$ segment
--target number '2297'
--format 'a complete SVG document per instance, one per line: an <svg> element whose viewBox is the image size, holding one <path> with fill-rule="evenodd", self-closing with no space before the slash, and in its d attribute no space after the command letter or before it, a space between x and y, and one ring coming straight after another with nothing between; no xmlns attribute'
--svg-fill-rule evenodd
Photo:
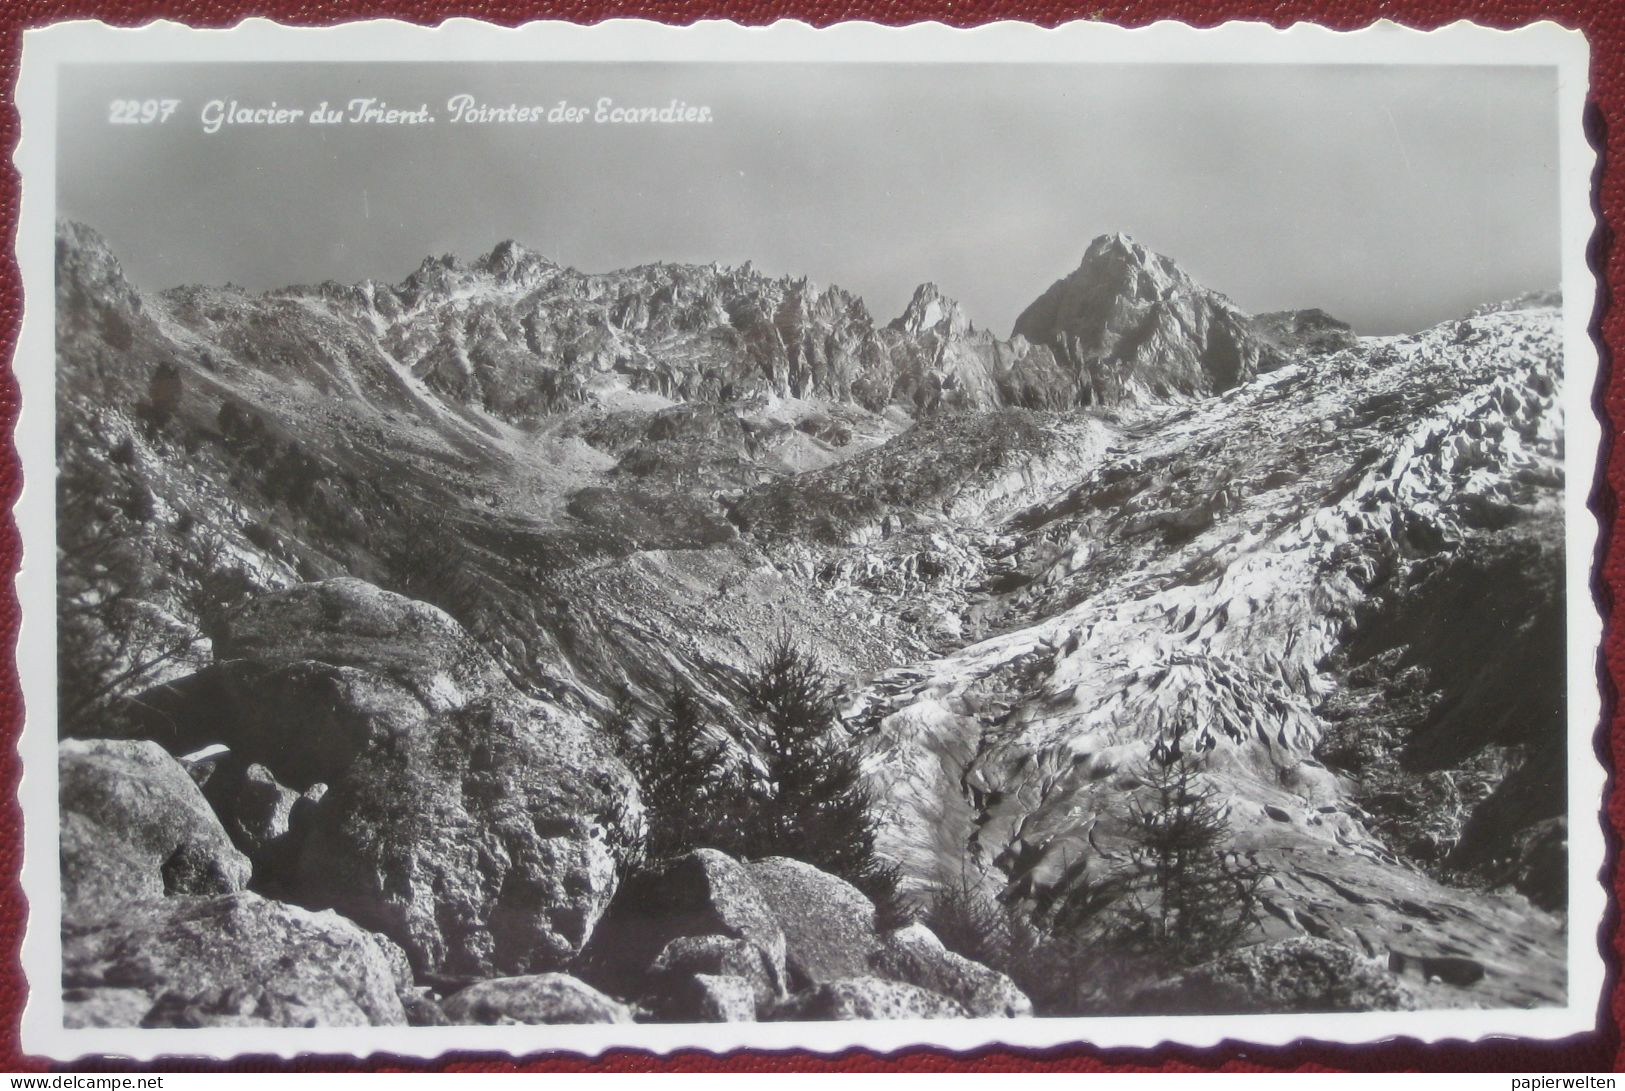
<svg viewBox="0 0 1625 1091"><path fill-rule="evenodd" d="M179 99L114 99L109 104L108 124L141 125L167 122L179 105Z"/></svg>

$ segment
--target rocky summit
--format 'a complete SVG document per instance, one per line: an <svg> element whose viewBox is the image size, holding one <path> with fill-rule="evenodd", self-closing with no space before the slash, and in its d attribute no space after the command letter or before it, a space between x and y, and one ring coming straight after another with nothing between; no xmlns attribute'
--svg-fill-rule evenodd
<svg viewBox="0 0 1625 1091"><path fill-rule="evenodd" d="M1364 337L1319 309L1252 316L1126 235L1102 236L999 337L928 283L887 323L847 291L741 268L668 264L583 274L509 241L470 261L432 257L398 283L325 284L258 293L205 285L145 292L90 227L61 224L57 252L58 603L65 1002L73 1025L231 1026L1009 1017L1052 1014L1543 1006L1567 997L1561 300L1532 294L1405 336ZM682 690L707 721L706 753L741 770L773 768L751 674L785 634L839 684L831 733L862 779L891 898L787 852L701 846L659 855L640 744ZM1158 776L1194 761L1203 814L1250 909L1221 937L1126 979L1090 935L1101 914L1144 906L1132 892Z"/></svg>

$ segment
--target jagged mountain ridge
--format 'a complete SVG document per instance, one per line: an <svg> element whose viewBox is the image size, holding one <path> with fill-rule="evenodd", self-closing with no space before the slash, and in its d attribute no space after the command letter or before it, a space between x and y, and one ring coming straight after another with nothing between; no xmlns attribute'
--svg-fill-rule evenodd
<svg viewBox="0 0 1625 1091"><path fill-rule="evenodd" d="M1389 622L1421 602L1468 598L1521 555L1536 606L1553 598L1538 582L1562 556L1538 539L1553 491L1555 313L1534 302L1406 339L1376 339L1233 386L1224 396L1077 414L891 400L874 412L842 385L847 350L792 357L784 331L807 319L903 345L937 389L1000 391L964 381L999 344L926 286L892 327L877 333L849 296L783 282L739 313L790 312L791 319L677 329L716 318L702 269L652 266L597 283L508 246L466 268L435 260L399 288L324 286L256 297L208 288L142 296L90 233L68 227L59 242L59 358L64 466L88 463L154 498L138 544L158 569L175 567L183 517L219 530L229 556L258 591L328 575L356 575L447 607L534 692L592 714L621 681L651 699L674 678L690 680L725 717L738 672L786 619L853 686L852 721L879 724L874 760L897 855L917 885L937 881L944 864L978 866L999 890L1032 890L1094 840L1111 852L1109 829L1077 834L1076 818L1102 812L1119 772L1179 715L1199 713L1215 725L1235 822L1282 874L1321 873L1275 898L1277 928L1322 934L1378 954L1394 920L1422 930L1403 950L1420 958L1483 947L1491 986L1445 1002L1545 1002L1562 991L1548 970L1562 927L1516 898L1459 893L1421 872L1356 777L1317 758L1334 725L1354 723L1453 776L1464 766L1460 726L1431 698L1405 710L1381 686L1387 666L1420 667L1454 703L1486 695L1441 639ZM1529 798L1554 798L1548 773L1516 756L1472 773L1492 793L1507 822L1463 839L1504 857L1546 817ZM147 441L133 420L153 366L178 365L186 387L171 440ZM580 394L487 404L492 393L579 344L566 372L597 376ZM295 499L279 485L293 445L318 467L310 495ZM781 389L739 330L757 330L798 385ZM260 419L263 434L236 435L221 419L227 402ZM1536 742L1551 735L1552 712L1536 700L1524 722ZM1448 929L1400 904L1447 905ZM1418 452L1441 463L1427 475L1403 477ZM1226 720L1263 729L1231 746ZM1428 770L1387 770L1403 790ZM1529 745L1498 727L1497 751ZM757 386L725 388L721 374L746 374ZM1390 458L1394 480L1361 484ZM1400 633L1394 647L1348 635ZM130 467L104 465L128 440ZM1512 645L1540 651L1539 630ZM184 603L160 604L185 625Z"/></svg>
<svg viewBox="0 0 1625 1091"><path fill-rule="evenodd" d="M883 327L872 320L862 300L838 287L819 288L804 278L770 278L751 268L656 263L606 274L587 274L558 265L510 240L466 265L450 257L430 258L399 285L370 283L285 289L262 296L266 308L304 304L315 320L344 320L377 337L381 353L444 398L519 423L622 390L685 401L725 401L756 395L828 398L878 412L893 404L911 413L1008 407L1050 410L1163 400L1218 391L1282 363L1301 344L1292 322L1275 321L1268 333L1221 296L1197 285L1173 263L1119 234L1094 240L1078 269L1046 292L1019 318L1009 341L979 329L931 284L920 285L904 314ZM234 323L246 297L189 288L170 294L179 320L231 342L245 342ZM1080 302L1087 299L1113 301L1097 313Z"/></svg>

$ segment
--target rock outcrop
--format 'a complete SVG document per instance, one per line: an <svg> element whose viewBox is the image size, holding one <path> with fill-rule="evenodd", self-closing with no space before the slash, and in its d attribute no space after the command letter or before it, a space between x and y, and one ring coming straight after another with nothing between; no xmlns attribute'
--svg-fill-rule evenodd
<svg viewBox="0 0 1625 1091"><path fill-rule="evenodd" d="M763 976L770 996L782 995L786 986L786 934L745 866L716 850L699 849L629 877L598 929L584 962L588 980L623 995L637 991L647 975L669 970Z"/></svg>
<svg viewBox="0 0 1625 1091"><path fill-rule="evenodd" d="M923 924L878 934L874 903L849 883L796 859L774 857L742 864L714 850L701 849L634 877L623 888L594 938L581 971L595 984L619 995L633 997L657 1019L668 1021L743 1021L755 1018L930 1018L970 1014L983 1018L1031 1014L1031 1003L1005 975L945 950Z"/></svg>
<svg viewBox="0 0 1625 1091"><path fill-rule="evenodd" d="M876 945L875 907L869 899L849 883L801 861L782 857L772 857L749 864L749 876L784 933L786 966L792 987L798 989L865 974L870 956Z"/></svg>
<svg viewBox="0 0 1625 1091"><path fill-rule="evenodd" d="M635 783L590 724L557 706L523 697L452 619L437 609L348 578L295 587L253 602L236 616L220 645L232 658L155 692L145 700L153 733L171 746L227 745L236 760L258 762L274 777L302 791L318 781L329 787L305 814L297 851L274 878L298 902L337 909L401 943L421 973L521 973L561 967L580 951L616 888L620 860L642 821Z"/></svg>
<svg viewBox="0 0 1625 1091"><path fill-rule="evenodd" d="M833 1021L965 1018L966 1011L954 1001L917 986L876 977L865 976L839 980L821 984L791 999L775 1014L778 1019L818 1020Z"/></svg>
<svg viewBox="0 0 1625 1091"><path fill-rule="evenodd" d="M486 652L445 611L353 578L336 578L294 586L279 592L253 598L230 616L225 630L215 638L215 658L225 661L252 661L267 668L314 661L356 670L404 686L431 713L463 708L473 697L508 687L508 680Z"/></svg>
<svg viewBox="0 0 1625 1091"><path fill-rule="evenodd" d="M297 849L290 836L293 817L303 797L279 783L265 766L235 760L228 754L211 772L202 787L204 796L213 808L233 842L252 861L256 872L267 875L284 872Z"/></svg>
<svg viewBox="0 0 1625 1091"><path fill-rule="evenodd" d="M921 987L958 1003L972 1017L984 1018L1029 1016L1033 1014L1033 1003L1006 975L946 949L938 938L923 925L917 923L884 934L868 959L871 972L877 976Z"/></svg>
<svg viewBox="0 0 1625 1091"><path fill-rule="evenodd" d="M1130 1007L1137 1012L1165 1014L1208 1014L1254 1012L1308 1012L1406 1010L1417 1007L1417 996L1381 963L1335 943L1311 937L1301 937L1240 949L1177 976L1172 980L1140 990L1130 999Z"/></svg>
<svg viewBox="0 0 1625 1091"><path fill-rule="evenodd" d="M382 946L367 932L331 912L315 913L243 892L212 897L185 896L125 905L118 917L82 926L69 922L63 934L63 983L67 1025L200 1027L205 1026L333 1026L404 1025L407 1019L397 992L402 987Z"/></svg>
<svg viewBox="0 0 1625 1091"><path fill-rule="evenodd" d="M538 975L484 980L452 995L441 1006L451 1024L522 1025L605 1023L632 1023L632 1010L572 977L558 972Z"/></svg>
<svg viewBox="0 0 1625 1091"><path fill-rule="evenodd" d="M290 884L300 900L333 907L400 942L419 971L458 974L519 973L562 967L580 952L617 887L621 860L640 819L635 786L588 725L539 703L486 699L435 720L434 730L411 735L395 749L368 752L336 779L315 809Z"/></svg>
<svg viewBox="0 0 1625 1091"><path fill-rule="evenodd" d="M655 1010L676 1019L686 1015L691 1003L700 1002L703 1011L706 1005L720 1005L719 1010L732 1011L732 996L741 985L746 991L752 1013L770 1008L783 994L782 974L761 947L747 940L721 935L680 936L665 945L648 968L648 995ZM722 1021L738 1021L731 1017Z"/></svg>
<svg viewBox="0 0 1625 1091"><path fill-rule="evenodd" d="M180 764L160 747L149 741L67 739L59 744L60 856L65 921L79 923L120 916L129 905L170 895L231 893L245 887L251 872L250 861L236 849L204 797Z"/></svg>
<svg viewBox="0 0 1625 1091"><path fill-rule="evenodd" d="M1301 310L1271 312L1255 315L1252 322L1255 329L1287 356L1316 355L1359 347L1359 339L1350 325L1316 307Z"/></svg>

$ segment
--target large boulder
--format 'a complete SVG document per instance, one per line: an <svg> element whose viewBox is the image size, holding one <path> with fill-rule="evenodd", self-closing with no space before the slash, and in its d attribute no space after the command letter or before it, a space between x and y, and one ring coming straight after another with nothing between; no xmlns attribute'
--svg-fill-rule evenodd
<svg viewBox="0 0 1625 1091"><path fill-rule="evenodd" d="M441 1006L449 1022L456 1025L527 1025L605 1023L631 1023L633 1017L630 1009L579 980L561 973L546 974L486 980L466 988L445 1000Z"/></svg>
<svg viewBox="0 0 1625 1091"><path fill-rule="evenodd" d="M312 811L290 886L300 901L334 908L401 943L419 972L474 976L529 973L560 968L579 954L617 889L620 865L642 826L636 782L586 721L543 703L515 698L482 700L436 718L434 728L367 751L335 779Z"/></svg>
<svg viewBox="0 0 1625 1091"><path fill-rule="evenodd" d="M408 687L431 711L446 711L462 707L475 697L509 684L498 666L455 620L435 606L383 590L357 578L343 577L298 585L253 599L234 614L214 642L216 660L246 659L265 664L285 664L308 660L356 668Z"/></svg>
<svg viewBox="0 0 1625 1091"><path fill-rule="evenodd" d="M743 955L711 950L715 939L740 941L757 951L774 995L783 995L785 978L785 935L745 866L716 850L700 849L640 871L627 879L601 924L588 951L583 972L607 989L622 995L635 995L647 985L649 974L679 968L684 972L735 973ZM690 948L670 946L681 937L708 937ZM668 962L655 965L664 956Z"/></svg>
<svg viewBox="0 0 1625 1091"><path fill-rule="evenodd" d="M1416 1007L1416 995L1382 963L1328 940L1302 936L1242 948L1182 973L1171 980L1155 983L1134 993L1129 1000L1130 1011L1138 1013L1250 1013L1407 1010Z"/></svg>
<svg viewBox="0 0 1625 1091"><path fill-rule="evenodd" d="M1006 975L946 949L934 934L923 925L917 923L885 934L869 959L871 972L878 976L918 986L955 1000L973 1017L1019 1017L1032 1015L1032 1002Z"/></svg>
<svg viewBox="0 0 1625 1091"><path fill-rule="evenodd" d="M337 776L366 751L433 728L431 712L409 687L361 668L305 659L271 662L236 660L215 663L200 672L147 691L130 717L136 731L179 754L218 744L229 747L234 759L264 765L282 783L299 791Z"/></svg>
<svg viewBox="0 0 1625 1091"><path fill-rule="evenodd" d="M749 864L749 875L784 933L785 957L792 987L797 988L869 974L869 957L877 946L875 905L850 884L807 863L786 857L773 857Z"/></svg>
<svg viewBox="0 0 1625 1091"><path fill-rule="evenodd" d="M254 862L257 872L273 868L289 846L290 821L300 798L299 794L280 784L265 766L243 763L229 755L217 763L201 786L205 799L209 802L234 844Z"/></svg>
<svg viewBox="0 0 1625 1091"><path fill-rule="evenodd" d="M718 935L677 937L665 946L651 965L643 1004L662 1017L676 1022L705 1021L741 1021L734 1011L734 993L741 984L747 989L752 1018L782 999L782 976L769 961L763 950L748 940Z"/></svg>
<svg viewBox="0 0 1625 1091"><path fill-rule="evenodd" d="M128 905L118 918L64 929L63 986L68 1025L215 1026L321 1026L400 1025L407 1022L388 955L373 936L332 912L317 913L269 900L247 891L212 897L177 897Z"/></svg>
<svg viewBox="0 0 1625 1091"><path fill-rule="evenodd" d="M196 785L175 759L151 741L67 739L59 743L60 858L64 921L76 924L122 914L130 903L172 895L228 893L242 889L250 879L251 863L233 844Z"/></svg>
<svg viewBox="0 0 1625 1091"><path fill-rule="evenodd" d="M754 1022L760 1010L756 997L756 986L752 981L728 975L695 974L675 982L663 996L663 1004L656 1012L656 1020L687 1023Z"/></svg>
<svg viewBox="0 0 1625 1091"><path fill-rule="evenodd" d="M531 973L560 968L578 954L617 886L620 864L642 829L636 782L587 720L560 707L523 697L456 622L439 610L350 578L297 586L254 600L241 609L215 647L222 660L207 670L144 695L152 735L174 750L225 744L234 762L259 764L272 782L304 796L293 803L280 793L257 822L256 843L270 837L266 871L278 893L302 904L338 910L403 945L416 972L469 977Z"/></svg>
<svg viewBox="0 0 1625 1091"><path fill-rule="evenodd" d="M820 984L793 997L775 1012L775 1019L824 1021L962 1018L968 1013L955 1001L918 986L871 976L863 976Z"/></svg>
<svg viewBox="0 0 1625 1091"><path fill-rule="evenodd" d="M478 699L491 695L512 696L515 689L494 661L449 615L434 607L347 577L297 585L250 600L234 612L214 641L215 663L206 669L148 691L132 711L133 730L179 753L223 743L240 759L265 765L282 782L299 791L335 776L364 752L403 736L433 729L434 715L459 710Z"/></svg>

